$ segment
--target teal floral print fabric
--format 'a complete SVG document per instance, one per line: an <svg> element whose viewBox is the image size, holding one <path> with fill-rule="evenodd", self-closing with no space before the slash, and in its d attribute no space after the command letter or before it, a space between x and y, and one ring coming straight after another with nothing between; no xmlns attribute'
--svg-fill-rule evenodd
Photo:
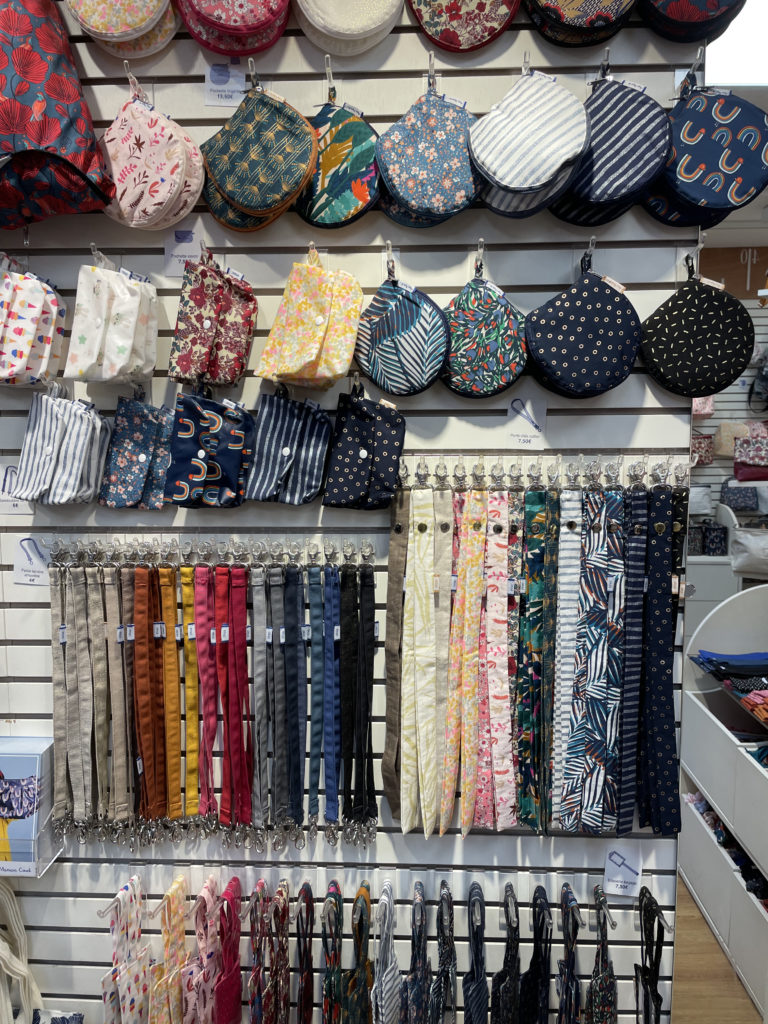
<svg viewBox="0 0 768 1024"><path fill-rule="evenodd" d="M376 149L378 168L389 192L414 214L439 220L459 212L474 201L480 183L470 161L468 147L469 129L476 120L463 103L438 94L433 88L414 103L408 112L379 139Z"/></svg>
<svg viewBox="0 0 768 1024"><path fill-rule="evenodd" d="M525 366L526 352L524 336L524 316L505 296L499 287L481 277L474 277L450 303L445 311L450 331L450 345L440 377L448 388L457 393L470 397L486 397L500 393L513 384Z"/></svg>
<svg viewBox="0 0 768 1024"><path fill-rule="evenodd" d="M316 132L318 140L318 161L310 183L296 202L296 211L308 223L322 227L337 227L357 219L377 202L379 194L378 177L375 159L378 134L358 113L345 106L337 106L332 95L330 99L309 122Z"/></svg>

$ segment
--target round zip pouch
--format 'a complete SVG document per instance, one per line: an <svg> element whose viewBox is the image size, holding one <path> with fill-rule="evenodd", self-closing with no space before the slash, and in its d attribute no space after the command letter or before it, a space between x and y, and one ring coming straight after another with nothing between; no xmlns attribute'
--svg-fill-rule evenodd
<svg viewBox="0 0 768 1024"><path fill-rule="evenodd" d="M133 60L140 59L154 55L166 47L172 40L182 22L170 4L154 27L131 40L113 42L93 38L98 46L111 55L121 59Z"/></svg>
<svg viewBox="0 0 768 1024"><path fill-rule="evenodd" d="M387 37L399 21L403 6L403 0L295 0L294 11L299 26L310 41L327 53L339 56L354 56L371 48Z"/></svg>
<svg viewBox="0 0 768 1024"><path fill-rule="evenodd" d="M527 316L525 332L530 366L540 383L550 391L576 399L594 397L618 386L629 376L636 358L642 335L642 328L635 309L625 295L589 269L589 262L585 257L582 261L582 275L573 286Z"/></svg>
<svg viewBox="0 0 768 1024"><path fill-rule="evenodd" d="M459 212L474 201L480 182L472 166L467 145L470 129L477 121L463 103L437 94L433 87L419 98L405 115L381 136L376 145L376 163L389 192L417 216L441 219Z"/></svg>
<svg viewBox="0 0 768 1024"><path fill-rule="evenodd" d="M332 228L351 223L376 204L379 196L378 176L375 158L377 133L363 118L361 113L335 103L335 90L332 90L329 100L309 121L318 137L318 155L317 164L309 184L296 201L295 209L303 219L313 225Z"/></svg>
<svg viewBox="0 0 768 1024"><path fill-rule="evenodd" d="M150 105L135 79L130 76L132 96L106 131L100 143L108 172L116 184L116 196L104 212L121 223L133 227L158 228L174 205L182 190L186 175L186 149L182 131L177 124Z"/></svg>
<svg viewBox="0 0 768 1024"><path fill-rule="evenodd" d="M450 219L450 215L439 218L427 218L413 213L387 190L385 183L379 178L379 198L378 207L380 211L392 221L403 226L417 229L433 227Z"/></svg>
<svg viewBox="0 0 768 1024"><path fill-rule="evenodd" d="M524 315L512 305L498 286L482 277L482 266L476 268L476 275L451 302L445 311L450 331L450 345L440 377L444 384L451 390L466 397L479 398L496 395L511 386L523 370L526 360Z"/></svg>
<svg viewBox="0 0 768 1024"><path fill-rule="evenodd" d="M201 24L229 35L246 36L269 31L271 27L283 20L289 7L289 0L189 0L189 4Z"/></svg>
<svg viewBox="0 0 768 1024"><path fill-rule="evenodd" d="M647 190L640 201L644 210L657 221L678 227L698 226L706 229L715 226L725 220L730 211L716 211L709 208L687 203L669 188L665 176L661 174Z"/></svg>
<svg viewBox="0 0 768 1024"><path fill-rule="evenodd" d="M285 210L281 209L270 215L260 216L251 216L231 206L217 188L210 176L206 174L202 192L202 196L214 219L229 229L240 232L249 232L259 230L276 220Z"/></svg>
<svg viewBox="0 0 768 1024"><path fill-rule="evenodd" d="M408 4L423 31L434 44L444 49L456 52L476 50L488 44L502 34L511 24L520 7L520 0L489 0L481 5L474 0L455 0L451 3L435 3L431 0L408 0Z"/></svg>
<svg viewBox="0 0 768 1024"><path fill-rule="evenodd" d="M733 384L748 367L754 346L755 332L751 316L740 301L725 291L711 286L692 276L692 261L689 265L689 280L643 323L642 353L649 373L665 390L690 398L702 397L718 393Z"/></svg>
<svg viewBox="0 0 768 1024"><path fill-rule="evenodd" d="M187 29L198 44L210 51L228 56L243 56L252 55L267 49L276 43L286 29L291 7L286 6L283 16L270 24L266 28L250 34L234 34L213 27L201 21L190 0L174 0L177 9Z"/></svg>
<svg viewBox="0 0 768 1024"><path fill-rule="evenodd" d="M201 146L206 171L220 193L231 206L255 217L269 216L288 208L310 181L316 165L318 147L316 134L308 121L282 98L257 87L249 92L236 111L219 132Z"/></svg>
<svg viewBox="0 0 768 1024"><path fill-rule="evenodd" d="M95 39L113 41L133 39L149 31L163 16L169 5L169 0L113 0L109 3L105 3L101 0L65 0L67 7L84 30Z"/></svg>
<svg viewBox="0 0 768 1024"><path fill-rule="evenodd" d="M535 191L553 183L566 164L572 164L581 158L589 142L589 122L584 106L574 95L549 76L536 71L521 75L501 101L493 106L490 112L472 124L469 135L469 149L472 161L479 172L489 183L508 191Z"/></svg>
<svg viewBox="0 0 768 1024"><path fill-rule="evenodd" d="M388 279L378 289L371 303L361 314L356 343L355 358L363 374L384 391L394 395L417 394L429 387L438 377L448 349L450 337L446 316L424 292L394 279Z"/></svg>
<svg viewBox="0 0 768 1024"><path fill-rule="evenodd" d="M768 184L768 114L753 104L729 92L696 88L696 75L689 74L683 84L679 101L670 114L673 148L664 176L667 187L686 203L719 211L740 208L755 200Z"/></svg>
<svg viewBox="0 0 768 1024"><path fill-rule="evenodd" d="M603 225L617 219L632 208L634 204L634 199L605 203L591 203L576 199L569 190L549 206L550 212L560 220L577 226L594 227Z"/></svg>
<svg viewBox="0 0 768 1024"><path fill-rule="evenodd" d="M635 0L601 0L594 2L582 0L525 0L525 5L532 22L543 37L549 41L558 45L579 47L598 44L614 36L626 23L630 16Z"/></svg>
<svg viewBox="0 0 768 1024"><path fill-rule="evenodd" d="M182 187L173 205L165 217L150 227L155 230L169 227L183 219L194 207L201 194L205 177L202 156L198 147L182 128L177 127L185 148L185 175ZM139 228L144 225L134 225Z"/></svg>
<svg viewBox="0 0 768 1024"><path fill-rule="evenodd" d="M676 42L691 42L706 41L710 42L723 33L743 8L746 0L686 0L683 4L678 0L638 0L637 6L638 12L655 32Z"/></svg>
<svg viewBox="0 0 768 1024"><path fill-rule="evenodd" d="M556 178L548 185L541 189L528 192L512 192L490 185L481 193L482 202L496 214L512 218L522 218L531 216L550 206L556 199L564 193L577 170L577 164L573 162L562 167Z"/></svg>

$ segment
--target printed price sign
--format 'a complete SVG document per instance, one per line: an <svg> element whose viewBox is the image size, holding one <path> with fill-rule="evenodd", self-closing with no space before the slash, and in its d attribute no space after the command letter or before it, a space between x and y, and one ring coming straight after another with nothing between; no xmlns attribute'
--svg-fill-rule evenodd
<svg viewBox="0 0 768 1024"><path fill-rule="evenodd" d="M238 107L241 102L246 91L244 67L240 65L239 58L232 58L230 63L215 63L206 69L204 106Z"/></svg>
<svg viewBox="0 0 768 1024"><path fill-rule="evenodd" d="M0 462L0 514L15 515L32 514L33 508L30 502L13 498L12 493L17 477L17 466Z"/></svg>
<svg viewBox="0 0 768 1024"><path fill-rule="evenodd" d="M643 860L641 844L635 841L615 841L609 845L606 854L603 888L606 894L631 897L638 897L642 883Z"/></svg>
<svg viewBox="0 0 768 1024"><path fill-rule="evenodd" d="M164 257L164 274L169 277L182 278L184 273L184 267L187 260L199 260L201 252L202 233L191 227L184 227L183 221L166 232L165 236Z"/></svg>
<svg viewBox="0 0 768 1024"><path fill-rule="evenodd" d="M525 451L539 451L545 449L545 442L547 411L547 398L545 393L531 382L517 383L515 397L508 406L509 434L510 447Z"/></svg>
<svg viewBox="0 0 768 1024"><path fill-rule="evenodd" d="M48 567L49 557L47 552L34 537L24 537L18 541L14 559L14 583L20 585L49 587Z"/></svg>

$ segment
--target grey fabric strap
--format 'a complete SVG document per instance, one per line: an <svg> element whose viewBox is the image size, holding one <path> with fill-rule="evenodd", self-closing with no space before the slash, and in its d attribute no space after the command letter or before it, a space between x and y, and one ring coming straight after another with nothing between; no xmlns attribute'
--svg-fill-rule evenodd
<svg viewBox="0 0 768 1024"><path fill-rule="evenodd" d="M51 565L49 569L51 624L54 766L54 788L53 817L55 821L62 820L71 809L71 800L67 778L67 699L65 665L66 624L65 613L65 571L62 567Z"/></svg>
<svg viewBox="0 0 768 1024"><path fill-rule="evenodd" d="M442 794L445 741L445 726L449 667L452 556L453 542L453 495L451 489L435 489L434 498L435 532L434 537L434 571L437 583L434 594L435 608L434 620L436 663L436 698L435 721L436 745L436 767L438 779L437 793Z"/></svg>
<svg viewBox="0 0 768 1024"><path fill-rule="evenodd" d="M93 720L96 793L96 810L99 820L106 820L109 802L108 752L109 746L109 686L106 643L106 628L100 566L87 566L86 571L88 606L88 636L91 659L91 668L93 684Z"/></svg>
<svg viewBox="0 0 768 1024"><path fill-rule="evenodd" d="M125 690L123 660L117 629L121 625L118 571L115 566L103 566L103 584L106 615L106 636L112 730L112 768L110 782L109 820L125 820L129 814L128 768Z"/></svg>
<svg viewBox="0 0 768 1024"><path fill-rule="evenodd" d="M286 731L286 712L285 669L281 636L284 632L284 604L283 569L273 567L268 570L268 600L269 606L268 627L271 631L271 641L268 645L268 657L271 667L268 679L271 685L269 696L273 756L272 767L272 792L273 796L272 823L279 826L285 822L288 810L288 755Z"/></svg>
<svg viewBox="0 0 768 1024"><path fill-rule="evenodd" d="M84 568L74 567L68 571L72 587L75 657L73 669L73 687L74 699L68 702L68 740L70 748L70 772L73 790L73 812L76 821L84 821L90 819L92 799L92 763L91 754L93 711L93 700L91 666L88 645L87 589ZM67 677L68 695L70 691L69 671Z"/></svg>
<svg viewBox="0 0 768 1024"><path fill-rule="evenodd" d="M410 491L398 487L391 505L391 522L388 571L385 653L386 685L386 721L385 744L381 766L384 792L394 818L400 818L400 716L401 644L403 617L403 582L406 568L410 510Z"/></svg>
<svg viewBox="0 0 768 1024"><path fill-rule="evenodd" d="M129 817L133 816L135 810L136 796L139 790L136 765L134 754L134 642L128 639L128 626L133 626L134 612L134 582L135 576L133 567L120 567L120 621L124 628L124 640L122 648L125 689L125 707L126 751L128 771Z"/></svg>
<svg viewBox="0 0 768 1024"><path fill-rule="evenodd" d="M254 718L254 769L252 791L252 820L255 827L264 828L268 812L268 738L266 620L265 575L263 567L251 568L250 577L252 600L252 611L251 616L253 648L252 656L253 676L252 711Z"/></svg>

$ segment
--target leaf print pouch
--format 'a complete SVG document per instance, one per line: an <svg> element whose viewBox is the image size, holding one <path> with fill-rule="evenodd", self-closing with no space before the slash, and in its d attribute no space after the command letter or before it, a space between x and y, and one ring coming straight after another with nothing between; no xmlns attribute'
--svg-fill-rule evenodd
<svg viewBox="0 0 768 1024"><path fill-rule="evenodd" d="M377 166L389 193L415 215L437 220L454 215L472 204L482 182L471 162L468 148L470 129L477 119L466 108L466 104L437 93L432 83L428 91L415 102L407 113L380 138L376 147Z"/></svg>
<svg viewBox="0 0 768 1024"><path fill-rule="evenodd" d="M127 226L148 228L167 226L166 219L181 193L187 176L187 154L182 130L169 118L154 108L134 77L129 74L131 96L106 131L100 143L107 169L116 184L115 198L105 210L110 217Z"/></svg>
<svg viewBox="0 0 768 1024"><path fill-rule="evenodd" d="M478 257L475 268L475 276L450 303L445 311L450 330L450 344L441 373L442 382L451 390L468 397L486 397L500 393L513 384L524 368L526 360L524 316L506 297L499 287L482 277L483 267Z"/></svg>

